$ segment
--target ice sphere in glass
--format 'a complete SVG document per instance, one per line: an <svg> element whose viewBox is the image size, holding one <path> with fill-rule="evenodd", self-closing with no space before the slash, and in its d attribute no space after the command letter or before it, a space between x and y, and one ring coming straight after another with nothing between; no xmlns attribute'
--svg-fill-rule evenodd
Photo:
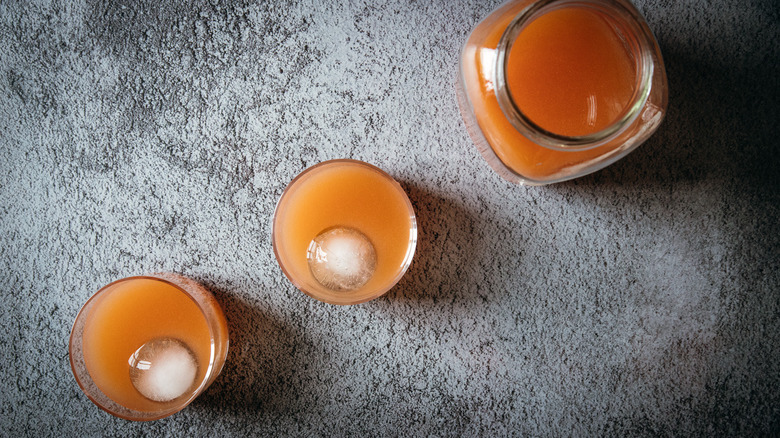
<svg viewBox="0 0 780 438"><path fill-rule="evenodd" d="M188 392L195 382L198 368L195 356L187 345L180 340L172 338L158 338L145 343L129 358L131 383L145 397L153 401L164 402L173 400Z"/></svg>
<svg viewBox="0 0 780 438"><path fill-rule="evenodd" d="M362 233L355 229L347 227L335 227L324 231L314 238L308 247L307 258L312 274L319 283L332 290L339 291L349 291L358 289L368 282L373 275L376 267L376 254L373 246L369 239Z"/></svg>

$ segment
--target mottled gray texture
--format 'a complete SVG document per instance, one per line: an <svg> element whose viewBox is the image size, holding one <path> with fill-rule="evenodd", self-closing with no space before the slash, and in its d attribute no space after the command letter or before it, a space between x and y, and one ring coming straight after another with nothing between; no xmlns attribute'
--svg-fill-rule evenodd
<svg viewBox="0 0 780 438"><path fill-rule="evenodd" d="M0 1L0 325L0 435L371 436L768 435L780 429L780 217L778 97L780 22L775 1L637 1L660 41L671 85L669 114L659 132L626 159L594 175L541 189L510 186L493 173L469 140L457 108L454 85L459 50L469 30L499 2L398 1L312 2L236 2L132 3ZM232 342L226 369L207 393L178 415L151 423L130 423L101 412L80 392L69 369L67 346L70 327L81 304L101 286L119 277L162 270L179 272L203 282L215 293L229 317ZM270 243L271 212L286 183L302 169L329 158L358 158L382 167L403 183L417 211L420 229L418 252L407 276L383 298L354 307L336 307L309 299L288 282L275 262Z"/></svg>

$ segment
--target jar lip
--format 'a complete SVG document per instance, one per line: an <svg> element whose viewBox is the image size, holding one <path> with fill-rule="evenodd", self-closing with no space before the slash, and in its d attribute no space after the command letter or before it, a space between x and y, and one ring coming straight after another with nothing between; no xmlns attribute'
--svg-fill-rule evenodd
<svg viewBox="0 0 780 438"><path fill-rule="evenodd" d="M519 12L507 27L498 43L494 72L494 83L499 106L515 129L539 145L553 149L570 151L590 149L601 145L616 137L635 121L651 93L654 64L652 58L653 37L641 24L643 20L639 13L618 0L540 0L532 3ZM636 66L636 86L630 101L619 118L602 130L579 136L571 136L554 133L538 125L525 115L511 96L506 78L508 55L519 34L535 19L548 12L568 7L587 7L606 12L629 32L633 38L624 42L628 45L632 45Z"/></svg>

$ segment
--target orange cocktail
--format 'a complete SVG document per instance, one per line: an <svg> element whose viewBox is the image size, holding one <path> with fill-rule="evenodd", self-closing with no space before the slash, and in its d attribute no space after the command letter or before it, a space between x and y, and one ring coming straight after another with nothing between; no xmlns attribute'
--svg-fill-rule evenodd
<svg viewBox="0 0 780 438"><path fill-rule="evenodd" d="M333 160L316 165L306 170L291 182L278 202L273 222L273 245L278 262L292 283L302 291L317 299L334 304L354 304L372 299L385 293L401 278L411 262L416 245L417 228L413 208L401 186L382 170L366 163L354 160Z"/></svg>
<svg viewBox="0 0 780 438"><path fill-rule="evenodd" d="M517 36L511 47L506 65L508 87L511 95L519 108L532 120L546 130L570 136L590 134L604 129L615 122L630 103L636 87L636 68L630 52L623 44L618 33L598 12L583 7L570 7L551 11L533 20Z"/></svg>
<svg viewBox="0 0 780 438"><path fill-rule="evenodd" d="M222 310L211 294L198 284L184 277L172 274L156 274L152 276L134 277L119 280L104 287L87 302L77 317L71 336L71 363L78 382L87 395L100 407L117 416L133 420L150 420L164 417L180 410L204 390L218 375L224 363L228 346L227 324Z"/></svg>
<svg viewBox="0 0 780 438"><path fill-rule="evenodd" d="M528 184L544 184L577 177L597 170L619 159L646 139L657 127L663 117L666 104L666 81L659 51L651 33L630 3L622 0L541 1L517 0L500 7L475 28L464 47L461 58L459 97L462 112L472 138L492 167L508 180Z"/></svg>

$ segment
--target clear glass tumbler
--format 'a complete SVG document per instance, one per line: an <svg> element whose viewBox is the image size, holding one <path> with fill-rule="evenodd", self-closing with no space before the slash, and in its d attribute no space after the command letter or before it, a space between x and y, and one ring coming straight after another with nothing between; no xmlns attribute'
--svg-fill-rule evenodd
<svg viewBox="0 0 780 438"><path fill-rule="evenodd" d="M274 252L282 271L299 290L314 298L327 303L345 305L361 303L383 295L400 280L410 265L415 251L417 239L417 225L413 207L402 187L390 176L379 168L358 160L341 159L323 162L305 170L291 181L278 201L274 215L272 236Z"/></svg>
<svg viewBox="0 0 780 438"><path fill-rule="evenodd" d="M226 359L229 344L227 323L223 311L211 293L193 280L176 274L159 273L150 275L124 278L106 285L89 299L78 314L71 332L69 347L71 367L77 382L89 399L102 409L120 418L137 421L149 421L172 415L187 406L213 382L222 369Z"/></svg>

